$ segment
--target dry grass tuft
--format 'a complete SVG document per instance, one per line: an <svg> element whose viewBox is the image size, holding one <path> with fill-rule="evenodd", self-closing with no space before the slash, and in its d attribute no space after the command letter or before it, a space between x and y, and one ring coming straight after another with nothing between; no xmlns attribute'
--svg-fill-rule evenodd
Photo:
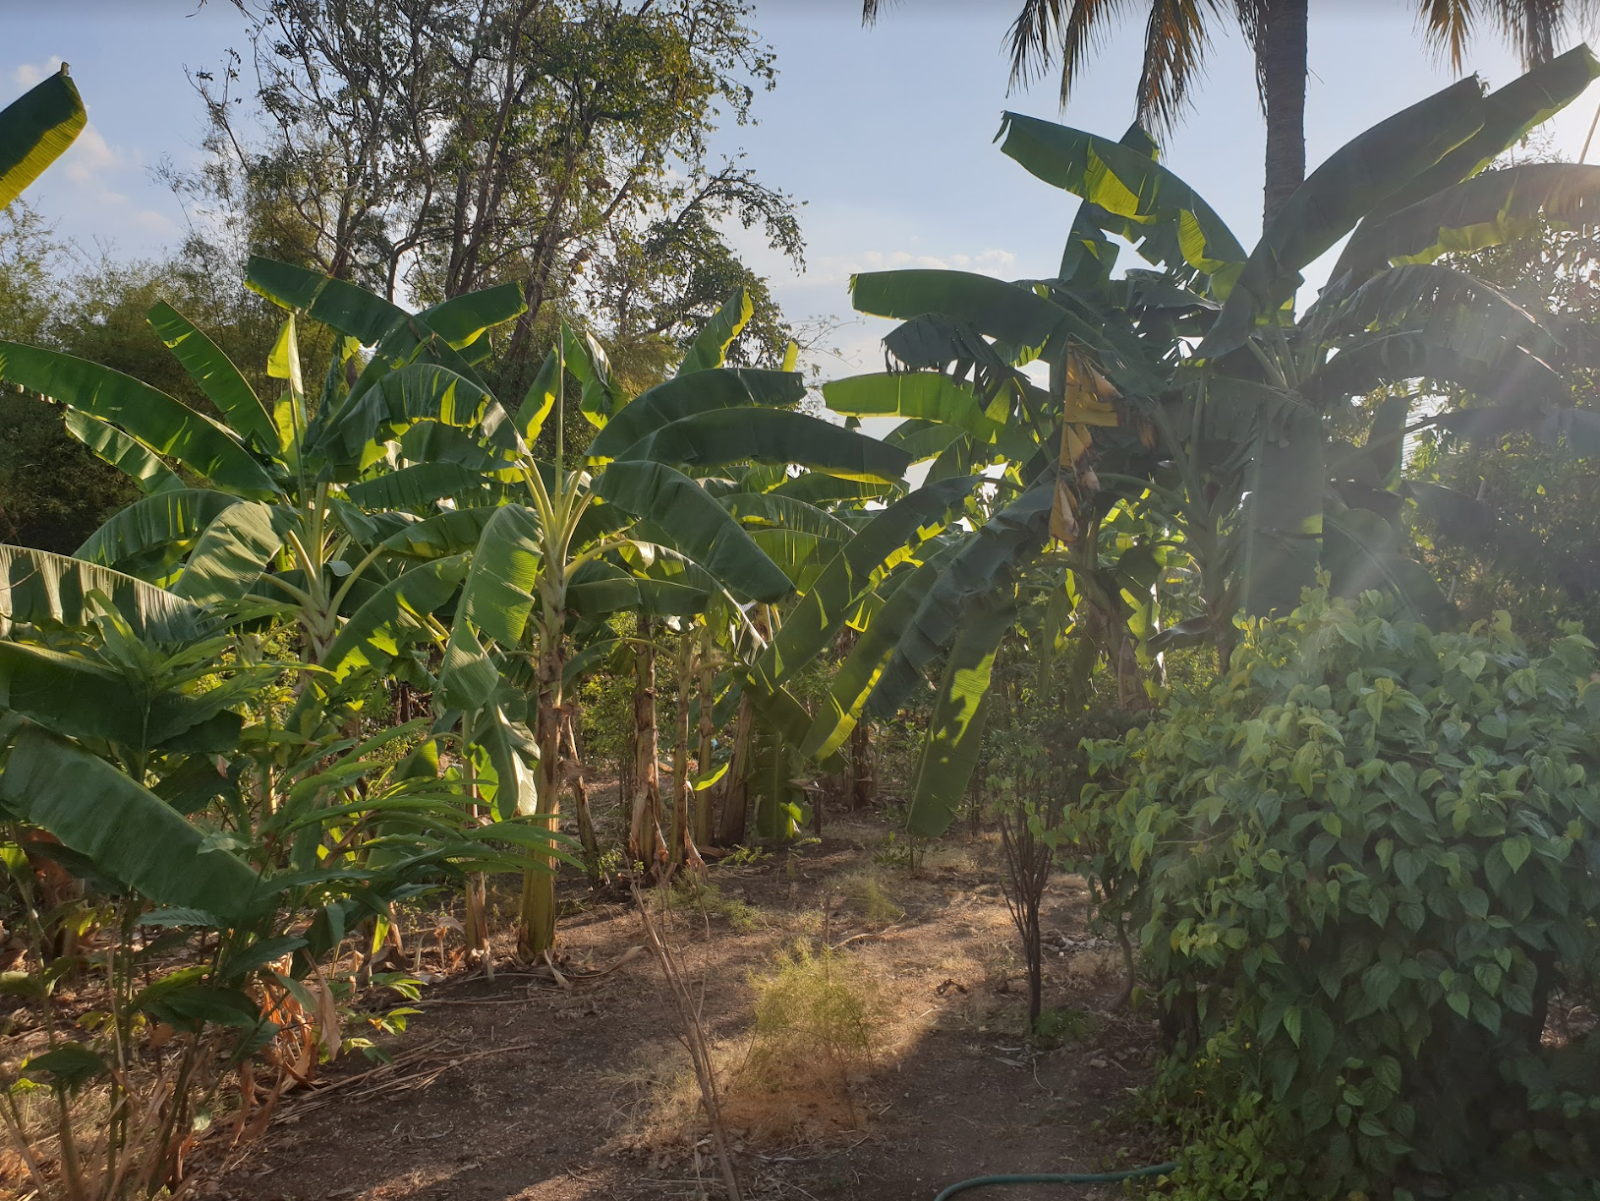
<svg viewBox="0 0 1600 1201"><path fill-rule="evenodd" d="M858 960L846 952L815 951L801 941L780 956L771 971L750 977L755 993L753 1030L747 1043L719 1043L711 1052L720 1086L722 1115L731 1136L747 1144L781 1146L824 1141L861 1126L856 1100L860 1083L879 1059L889 1011L883 990ZM641 1056L636 1067L616 1081L635 1094L619 1144L637 1150L658 1152L695 1143L707 1128L694 1075L665 1054Z"/></svg>

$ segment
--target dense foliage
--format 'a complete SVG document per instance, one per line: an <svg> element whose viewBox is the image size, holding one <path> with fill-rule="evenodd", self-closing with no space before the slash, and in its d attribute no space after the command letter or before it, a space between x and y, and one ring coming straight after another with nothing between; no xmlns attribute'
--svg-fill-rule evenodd
<svg viewBox="0 0 1600 1201"><path fill-rule="evenodd" d="M1530 654L1504 619L1441 635L1400 617L1375 593L1350 603L1315 593L1287 619L1254 627L1227 674L1205 689L1178 688L1157 722L1089 750L1097 775L1075 820L1076 854L1105 890L1104 917L1135 927L1145 969L1195 1060L1174 1059L1164 1086L1174 1104L1190 1110L1182 1185L1185 1196L1511 1196L1517 1188L1585 1197L1596 1172L1593 1070L1600 1045L1589 1031L1553 1043L1543 1038L1552 996L1590 988L1599 959L1600 886L1594 871L1600 808L1600 695L1593 644L1571 632L1542 655ZM1218 1135L1243 1122L1254 1131L1258 1157L1250 1158Z"/></svg>

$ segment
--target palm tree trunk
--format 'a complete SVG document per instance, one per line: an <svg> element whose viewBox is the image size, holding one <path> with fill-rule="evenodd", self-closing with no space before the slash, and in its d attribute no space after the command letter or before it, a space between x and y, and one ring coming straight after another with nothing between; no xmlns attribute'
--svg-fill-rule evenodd
<svg viewBox="0 0 1600 1201"><path fill-rule="evenodd" d="M1307 46L1307 0L1268 0L1263 31L1257 50L1265 98L1267 133L1264 208L1264 228L1270 224L1305 178L1304 110L1308 69Z"/></svg>

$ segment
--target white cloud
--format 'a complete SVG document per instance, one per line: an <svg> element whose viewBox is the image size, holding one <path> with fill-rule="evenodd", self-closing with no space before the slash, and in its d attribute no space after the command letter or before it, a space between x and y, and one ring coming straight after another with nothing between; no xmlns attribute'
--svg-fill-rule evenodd
<svg viewBox="0 0 1600 1201"><path fill-rule="evenodd" d="M134 213L131 219L132 224L156 236L169 239L176 238L182 233L181 227L166 215L152 209L145 209Z"/></svg>
<svg viewBox="0 0 1600 1201"><path fill-rule="evenodd" d="M104 188L103 175L127 165L128 160L126 155L110 146L94 124L90 122L83 130L61 160L60 170L72 182L82 185L99 185Z"/></svg>
<svg viewBox="0 0 1600 1201"><path fill-rule="evenodd" d="M62 64L62 59L57 56L51 56L42 64L21 64L10 73L10 80L17 88L28 89L43 81L46 77L57 72Z"/></svg>

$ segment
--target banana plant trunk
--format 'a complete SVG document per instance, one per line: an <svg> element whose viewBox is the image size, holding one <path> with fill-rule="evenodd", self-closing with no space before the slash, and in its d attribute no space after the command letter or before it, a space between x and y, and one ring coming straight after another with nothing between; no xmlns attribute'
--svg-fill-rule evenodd
<svg viewBox="0 0 1600 1201"><path fill-rule="evenodd" d="M850 736L851 794L850 805L852 811L857 811L871 806L876 796L876 783L870 723L864 718L857 723Z"/></svg>
<svg viewBox="0 0 1600 1201"><path fill-rule="evenodd" d="M1258 62L1266 112L1267 137L1264 202L1264 226L1269 226L1305 178L1305 149L1304 120L1308 57L1308 0L1266 0L1262 34L1258 46Z"/></svg>
<svg viewBox="0 0 1600 1201"><path fill-rule="evenodd" d="M535 817L552 835L558 830L562 776L560 762L563 725L562 700L563 660L559 614L547 614L539 632L535 734L540 756L535 772ZM518 941L519 956L528 961L554 946L556 906L555 888L557 860L547 851L529 850L531 861L524 873Z"/></svg>
<svg viewBox="0 0 1600 1201"><path fill-rule="evenodd" d="M659 777L659 737L657 719L655 681L655 651L649 617L640 615L638 627L638 642L635 653L634 723L635 747L634 791L629 846L630 861L643 865L647 878L661 880L667 868L667 852L661 829L661 807Z"/></svg>
<svg viewBox="0 0 1600 1201"><path fill-rule="evenodd" d="M599 862L600 854L584 777L583 745L576 713L569 713L566 719L566 738L579 836L586 873L591 890L598 890L602 883Z"/></svg>
<svg viewBox="0 0 1600 1201"><path fill-rule="evenodd" d="M749 756L754 724L753 702L745 695L741 700L735 723L733 748L729 767L723 778L720 823L717 842L724 847L736 846L743 842L748 818L748 784Z"/></svg>
<svg viewBox="0 0 1600 1201"><path fill-rule="evenodd" d="M680 639L680 647L676 665L678 690L673 753L672 810L668 873L674 876L685 859L690 839L690 802L693 792L689 771L689 711L694 679L695 638L685 636Z"/></svg>
<svg viewBox="0 0 1600 1201"><path fill-rule="evenodd" d="M703 640L698 659L698 684L699 700L698 745L696 763L697 774L704 777L713 767L716 727L714 713L714 668L711 653L710 629L708 625L703 632ZM694 840L700 846L711 846L716 836L713 790L707 788L694 793Z"/></svg>

